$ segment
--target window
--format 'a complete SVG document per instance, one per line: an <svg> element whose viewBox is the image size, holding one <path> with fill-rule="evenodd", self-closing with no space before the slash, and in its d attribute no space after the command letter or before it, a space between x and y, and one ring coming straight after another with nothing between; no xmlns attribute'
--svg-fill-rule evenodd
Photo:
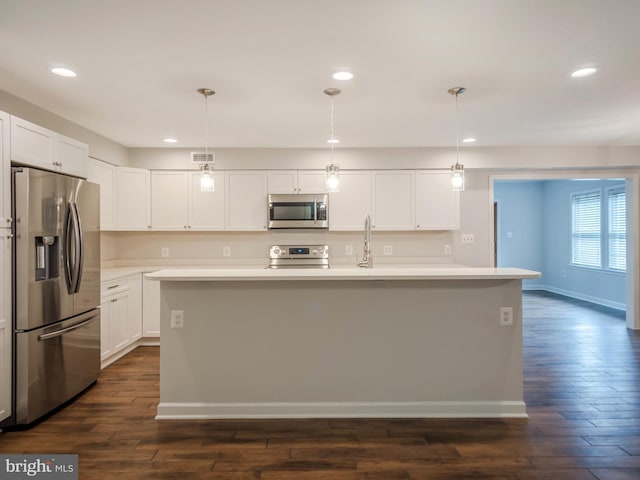
<svg viewBox="0 0 640 480"><path fill-rule="evenodd" d="M571 195L572 217L572 230L571 261L573 265L600 269L604 268L616 271L626 271L626 200L624 186L604 189L604 196L601 189L578 193Z"/></svg>
<svg viewBox="0 0 640 480"><path fill-rule="evenodd" d="M608 191L608 268L616 270L626 270L626 202L625 191L621 189L613 189Z"/></svg>
<svg viewBox="0 0 640 480"><path fill-rule="evenodd" d="M594 191L585 193L575 194L571 195L572 211L572 254L571 263L577 265L591 267L601 268L601 218L600 214L601 208L601 196L600 191Z"/></svg>

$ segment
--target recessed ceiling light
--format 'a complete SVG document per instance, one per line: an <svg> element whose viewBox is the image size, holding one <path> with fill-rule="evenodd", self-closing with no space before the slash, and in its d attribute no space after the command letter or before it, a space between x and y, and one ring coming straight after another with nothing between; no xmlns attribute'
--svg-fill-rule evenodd
<svg viewBox="0 0 640 480"><path fill-rule="evenodd" d="M464 143L471 143L476 142L476 138L468 137L470 138L465 138L461 141Z"/></svg>
<svg viewBox="0 0 640 480"><path fill-rule="evenodd" d="M173 138L165 138L162 140L166 143L176 143L178 142L177 139Z"/></svg>
<svg viewBox="0 0 640 480"><path fill-rule="evenodd" d="M592 75L597 72L598 69L595 67L587 67L585 68L579 69L571 73L570 76L574 78L579 78L588 76Z"/></svg>
<svg viewBox="0 0 640 480"><path fill-rule="evenodd" d="M73 71L69 69L62 67L51 67L50 69L51 73L55 74L56 75L68 78L73 78L77 76L77 74Z"/></svg>
<svg viewBox="0 0 640 480"><path fill-rule="evenodd" d="M328 138L327 143L332 144L336 144L340 142L340 140L338 139L332 138L334 139L329 139Z"/></svg>
<svg viewBox="0 0 640 480"><path fill-rule="evenodd" d="M345 71L341 71L334 73L332 76L333 79L338 80L351 80L354 76L351 72Z"/></svg>

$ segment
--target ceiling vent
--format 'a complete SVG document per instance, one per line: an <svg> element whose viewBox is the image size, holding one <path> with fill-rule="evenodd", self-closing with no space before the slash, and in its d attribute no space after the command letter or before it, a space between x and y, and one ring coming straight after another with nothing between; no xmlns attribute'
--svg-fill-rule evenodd
<svg viewBox="0 0 640 480"><path fill-rule="evenodd" d="M206 153L202 152L191 152L191 157L192 163L203 164L203 163L210 164L215 164L215 153L213 152Z"/></svg>

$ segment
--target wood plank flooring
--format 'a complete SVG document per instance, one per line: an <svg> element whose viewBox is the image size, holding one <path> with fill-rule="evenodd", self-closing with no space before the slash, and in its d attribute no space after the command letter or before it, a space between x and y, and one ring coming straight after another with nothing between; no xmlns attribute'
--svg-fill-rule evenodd
<svg viewBox="0 0 640 480"><path fill-rule="evenodd" d="M79 453L81 479L124 479L333 480L467 479L628 480L640 478L640 333L627 330L621 315L580 302L539 292L524 293L525 328L524 332L525 395L530 419L416 419L196 421L154 421L158 399L159 355L158 347L141 347L103 371L98 383L76 401L28 430L0 433L0 453Z"/></svg>

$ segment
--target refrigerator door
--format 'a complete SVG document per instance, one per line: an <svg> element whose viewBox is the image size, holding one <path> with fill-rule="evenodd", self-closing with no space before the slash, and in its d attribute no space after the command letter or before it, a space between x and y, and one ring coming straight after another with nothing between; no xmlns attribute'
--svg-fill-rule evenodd
<svg viewBox="0 0 640 480"><path fill-rule="evenodd" d="M96 309L71 319L27 332L16 332L16 371L15 424L28 424L75 396L96 381L100 367L100 311Z"/></svg>
<svg viewBox="0 0 640 480"><path fill-rule="evenodd" d="M99 305L99 187L95 184L64 175L27 168L15 168L13 172L15 235L15 261L16 329L20 331L29 330L53 323L92 309Z"/></svg>

